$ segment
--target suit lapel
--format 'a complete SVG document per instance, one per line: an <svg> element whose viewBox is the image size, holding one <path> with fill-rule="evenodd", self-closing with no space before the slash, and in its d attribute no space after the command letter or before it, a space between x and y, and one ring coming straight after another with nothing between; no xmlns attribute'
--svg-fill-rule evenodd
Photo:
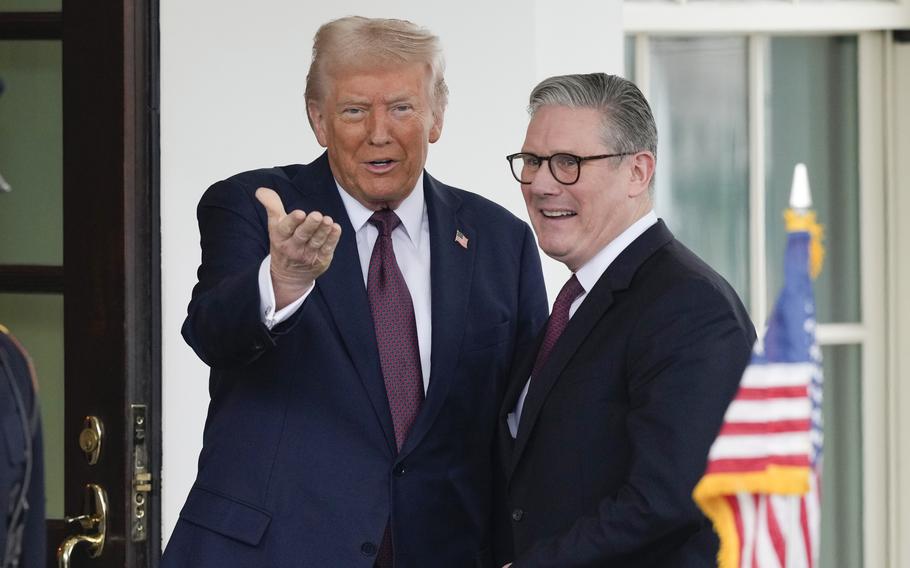
<svg viewBox="0 0 910 568"><path fill-rule="evenodd" d="M325 154L294 178L294 183L305 194L313 209L331 215L342 228L342 234L329 269L317 279L315 291L323 298L345 346L348 354L359 375L383 430L391 451L395 454L396 442L385 387L382 377L369 303L363 279L356 242L355 233L340 197Z"/></svg>
<svg viewBox="0 0 910 568"><path fill-rule="evenodd" d="M549 393L576 351L590 334L593 328L614 303L614 293L626 289L642 263L674 238L663 222L659 220L628 246L610 265L581 304L553 349L546 363L532 379L524 404L508 473L510 477L519 462L538 417ZM521 378L513 377L513 383ZM531 372L528 367L524 373Z"/></svg>
<svg viewBox="0 0 910 568"><path fill-rule="evenodd" d="M402 456L407 455L426 435L439 413L455 378L455 373L465 328L468 299L471 287L477 238L473 226L466 220L459 217L460 199L455 193L424 172L424 187L430 235L432 338L430 379L424 403L401 451ZM468 237L469 246L463 247L454 240L458 230Z"/></svg>

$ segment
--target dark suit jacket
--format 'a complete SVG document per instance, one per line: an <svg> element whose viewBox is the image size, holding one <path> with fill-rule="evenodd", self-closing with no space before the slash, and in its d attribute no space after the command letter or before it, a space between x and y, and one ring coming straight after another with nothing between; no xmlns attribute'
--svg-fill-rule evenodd
<svg viewBox="0 0 910 568"><path fill-rule="evenodd" d="M202 198L198 212L202 242L202 262L182 333L200 357L211 367L210 402L198 475L164 555L164 567L370 567L390 517L397 566L484 566L491 563L491 493L496 416L515 348L532 340L546 318L546 299L535 242L529 227L502 208L478 196L444 185L425 174L424 191L430 230L432 302L432 359L427 397L400 454L397 450L353 229L341 201L325 154L313 163L244 173L213 185ZM266 214L253 193L262 185L277 190L287 210L320 211L333 217L344 229L333 262L295 316L270 331L260 322L257 271L269 248ZM467 249L454 242L457 229L469 238Z"/></svg>
<svg viewBox="0 0 910 568"><path fill-rule="evenodd" d="M45 508L43 450L38 407L31 369L26 355L11 337L0 329L0 565L5 566L17 557L21 567L45 566Z"/></svg>
<svg viewBox="0 0 910 568"><path fill-rule="evenodd" d="M500 412L499 439L505 469L517 568L594 566L631 567L663 566L677 568L714 566L718 543L710 525L693 502L690 494L704 470L708 451L720 427L725 410L736 391L756 335L747 314L730 285L675 239L661 220L626 248L604 273L573 316L546 364L531 381L515 441L510 436L505 421L530 373L537 349L532 349L514 371Z"/></svg>

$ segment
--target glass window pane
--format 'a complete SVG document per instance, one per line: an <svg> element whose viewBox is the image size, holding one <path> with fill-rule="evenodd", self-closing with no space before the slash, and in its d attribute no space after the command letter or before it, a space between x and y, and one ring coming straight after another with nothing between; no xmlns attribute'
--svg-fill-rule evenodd
<svg viewBox="0 0 910 568"><path fill-rule="evenodd" d="M781 212L787 207L794 164L801 162L807 165L814 206L820 222L824 225L826 255L823 270L815 284L819 322L860 322L860 266L857 65L857 42L855 36L842 37L780 37L770 39L765 100L767 123L766 200L769 302L781 286L785 236Z"/></svg>
<svg viewBox="0 0 910 568"><path fill-rule="evenodd" d="M44 448L47 512L48 518L62 518L64 513L63 493L64 489L64 373L63 296L14 294L0 294L0 322L10 330L28 351L35 365L39 386Z"/></svg>
<svg viewBox="0 0 910 568"><path fill-rule="evenodd" d="M4 88L0 101L0 173L13 190L9 193L0 192L0 226L3 236L0 240L0 264L28 264L59 265L63 264L62 181L62 126L61 45L60 41L0 41L0 75Z"/></svg>
<svg viewBox="0 0 910 568"><path fill-rule="evenodd" d="M728 279L743 299L749 298L749 203L747 67L747 39L741 38L652 38L651 43L650 100L658 128L659 140L655 189L657 214L665 219L676 236Z"/></svg>
<svg viewBox="0 0 910 568"><path fill-rule="evenodd" d="M827 568L861 568L863 564L862 483L862 420L861 416L862 398L861 379L862 349L858 344L822 347L824 382L823 404L824 436L822 493L821 566Z"/></svg>
<svg viewBox="0 0 910 568"><path fill-rule="evenodd" d="M635 82L635 36L626 36L624 44L624 71L623 76L630 81Z"/></svg>
<svg viewBox="0 0 910 568"><path fill-rule="evenodd" d="M0 0L0 11L33 12L61 11L62 7L62 0Z"/></svg>

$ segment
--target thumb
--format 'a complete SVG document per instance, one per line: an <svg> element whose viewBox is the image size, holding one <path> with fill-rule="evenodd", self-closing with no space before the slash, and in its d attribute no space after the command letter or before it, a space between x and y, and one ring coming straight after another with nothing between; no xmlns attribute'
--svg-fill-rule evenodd
<svg viewBox="0 0 910 568"><path fill-rule="evenodd" d="M280 197L274 190L265 187L261 187L256 190L255 195L256 199L263 205L267 213L268 218L272 221L277 221L287 215Z"/></svg>

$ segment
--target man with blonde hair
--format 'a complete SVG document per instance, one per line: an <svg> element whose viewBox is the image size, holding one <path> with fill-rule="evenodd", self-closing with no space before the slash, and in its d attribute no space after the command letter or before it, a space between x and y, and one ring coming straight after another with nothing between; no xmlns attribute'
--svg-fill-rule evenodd
<svg viewBox="0 0 910 568"><path fill-rule="evenodd" d="M183 330L186 340L211 368L210 403L198 475L164 555L164 567L492 566L493 557L493 441L498 405L514 353L529 342L546 318L546 300L534 238L528 226L500 207L476 195L442 184L424 171L429 144L440 138L447 95L439 39L411 22L350 17L326 23L316 34L306 92L308 119L325 153L314 162L243 173L213 185L204 195L198 209L203 259Z"/></svg>

